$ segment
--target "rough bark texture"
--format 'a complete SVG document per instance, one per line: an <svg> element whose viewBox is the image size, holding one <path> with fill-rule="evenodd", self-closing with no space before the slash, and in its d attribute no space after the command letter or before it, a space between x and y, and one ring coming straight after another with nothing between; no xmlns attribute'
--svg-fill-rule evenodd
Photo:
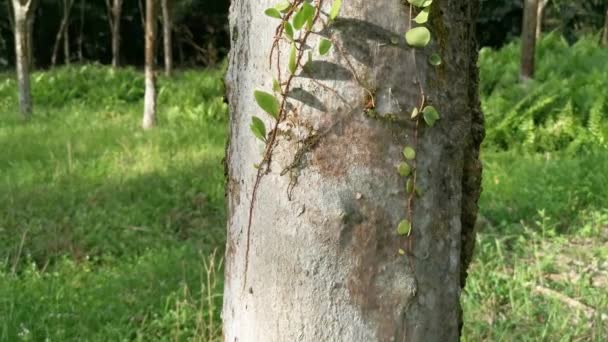
<svg viewBox="0 0 608 342"><path fill-rule="evenodd" d="M525 81L534 77L535 65L536 35L536 31L538 8L538 0L524 0L524 13L522 33L521 56L520 80Z"/></svg>
<svg viewBox="0 0 608 342"><path fill-rule="evenodd" d="M315 57L309 75L295 78L289 117L295 127L280 134L268 173L261 180L252 218L250 252L246 255L248 221L256 170L253 165L261 161L263 148L250 131L251 114L263 117L270 128L270 118L261 113L253 98L254 88L270 91L276 70L267 65L277 22L262 13L277 1L233 0L230 15L232 46L226 84L230 110L230 143L227 149L228 234L223 315L224 341L456 341L459 337L461 317L459 298L472 250L481 176L479 146L483 137L483 121L477 94L476 46L474 40L474 22L478 1L462 0L434 1L429 26L435 37L430 47L417 52L417 67L402 37L408 27L409 9L403 0L368 1L354 0L344 2L341 14L330 31L338 44L327 57ZM431 129L422 126L419 131L418 164L419 185L424 194L415 201L412 257L398 255L404 241L396 232L397 223L406 216L407 196L403 179L395 172L404 146L412 144L415 127L408 116L419 101L418 86L412 82L419 74L430 102L442 112L442 119ZM441 53L444 63L436 69L425 62L433 50ZM376 116L365 115L370 99L361 82L374 92ZM292 171L280 176L298 154L303 157ZM311 127L319 142L311 145L300 143L310 136ZM286 73L288 45L282 44L282 64ZM297 184L288 197L289 187L297 175ZM332 1L324 1L326 14ZM316 45L316 35L308 45ZM245 276L246 257L249 268Z"/></svg>
<svg viewBox="0 0 608 342"><path fill-rule="evenodd" d="M110 27L112 38L112 65L115 69L119 66L120 62L120 48L121 36L120 32L121 30L122 8L123 0L113 0L110 4L110 0L105 0L108 8L108 19Z"/></svg>
<svg viewBox="0 0 608 342"><path fill-rule="evenodd" d="M156 86L155 63L156 26L156 0L146 0L145 36L145 88L144 111L142 126L143 129L149 129L155 126L156 118Z"/></svg>
<svg viewBox="0 0 608 342"><path fill-rule="evenodd" d="M29 42L31 35L29 31L30 26L28 22L33 11L32 4L32 0L28 1L12 0L14 15L14 21L15 49L19 104L21 114L23 115L24 119L28 119L31 115L33 106L32 101L30 83L30 54L28 50L31 45Z"/></svg>
<svg viewBox="0 0 608 342"><path fill-rule="evenodd" d="M171 0L161 0L163 22L164 62L165 69L165 73L167 76L171 75L173 67L172 32L173 25L172 21Z"/></svg>

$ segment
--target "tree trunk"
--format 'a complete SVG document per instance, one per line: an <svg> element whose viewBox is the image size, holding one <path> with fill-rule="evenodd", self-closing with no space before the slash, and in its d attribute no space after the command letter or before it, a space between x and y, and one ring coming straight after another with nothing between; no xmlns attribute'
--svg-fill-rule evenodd
<svg viewBox="0 0 608 342"><path fill-rule="evenodd" d="M333 50L325 57L316 57L294 81L286 103L287 118L279 127L268 171L263 161L264 147L249 129L253 114L263 118L268 128L273 119L263 113L254 100L254 89L270 92L279 64L286 80L290 44L281 42L281 62L268 67L277 21L263 14L275 1L232 0L230 15L231 49L226 83L230 112L230 141L227 152L228 233L223 314L225 341L457 341L462 320L459 299L473 245L481 175L479 148L483 135L483 121L477 93L477 51L474 28L479 0L434 1L429 27L435 38L428 48L412 51L403 39L411 13L404 0L352 0L343 2L341 14L331 27L323 30L318 21L314 30L332 38ZM397 234L396 227L408 212L409 196L395 167L404 160L402 154L405 145L417 145L417 171L420 196L413 202L413 227L410 239ZM411 109L419 104L421 94L415 80L420 79L428 101L441 112L441 118L431 129L422 123L419 128L410 118ZM432 51L442 54L443 63L437 68L426 62ZM316 47L319 35L311 35L307 45ZM323 13L329 13L331 1L323 1ZM262 168L260 182L255 164Z"/></svg>
<svg viewBox="0 0 608 342"><path fill-rule="evenodd" d="M85 8L85 0L81 0L80 5L80 16L78 44L78 59L79 63L83 63L84 59L83 51L84 37L84 30Z"/></svg>
<svg viewBox="0 0 608 342"><path fill-rule="evenodd" d="M549 2L549 0L539 0L538 2L537 15L536 32L535 37L538 42L541 38L542 32L542 28L544 16L544 11Z"/></svg>
<svg viewBox="0 0 608 342"><path fill-rule="evenodd" d="M64 61L66 65L70 65L70 57L71 55L70 50L69 27L69 14L72 6L74 2L74 0L64 0L64 12L63 14L66 19L66 25L64 31L63 37L64 49Z"/></svg>
<svg viewBox="0 0 608 342"><path fill-rule="evenodd" d="M112 64L113 68L117 68L120 64L120 47L121 37L120 33L121 31L122 9L123 0L106 0L106 4L108 8L108 19L110 27L112 39Z"/></svg>
<svg viewBox="0 0 608 342"><path fill-rule="evenodd" d="M601 46L604 47L608 47L608 3L606 7L606 12L604 26L601 41Z"/></svg>
<svg viewBox="0 0 608 342"><path fill-rule="evenodd" d="M69 44L68 39L67 29L69 21L69 16L73 2L73 0L63 0L63 16L57 33L55 39L51 61L52 66L55 66L58 58L60 44L63 38L64 42L64 52L65 56L66 64L69 64L69 47L65 48L65 44Z"/></svg>
<svg viewBox="0 0 608 342"><path fill-rule="evenodd" d="M33 38L34 32L35 14L36 8L38 4L38 0L29 0L29 10L27 16L27 29L26 33L27 33L26 39L27 51L27 61L30 71L34 69L35 65L34 42Z"/></svg>
<svg viewBox="0 0 608 342"><path fill-rule="evenodd" d="M524 0L524 13L522 33L521 52L521 59L520 80L525 81L534 78L535 64L536 36L536 29L538 9L538 0Z"/></svg>
<svg viewBox="0 0 608 342"><path fill-rule="evenodd" d="M33 13L32 0L28 1L12 0L14 15L15 57L17 74L19 103L20 111L24 119L30 119L33 107L30 84L30 62L31 34L28 30L32 27L29 25L30 17Z"/></svg>
<svg viewBox="0 0 608 342"><path fill-rule="evenodd" d="M155 126L156 118L156 86L155 63L156 26L156 0L146 0L145 34L145 89L144 112L142 127L146 130Z"/></svg>
<svg viewBox="0 0 608 342"><path fill-rule="evenodd" d="M173 67L173 61L172 38L172 29L173 25L172 23L171 0L162 0L161 3L162 9L163 23L164 55L165 69L165 73L168 77L171 75Z"/></svg>

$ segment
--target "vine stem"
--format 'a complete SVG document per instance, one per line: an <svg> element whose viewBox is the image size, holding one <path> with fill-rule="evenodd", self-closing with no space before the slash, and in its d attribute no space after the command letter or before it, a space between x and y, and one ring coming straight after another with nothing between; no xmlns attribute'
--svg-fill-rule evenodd
<svg viewBox="0 0 608 342"><path fill-rule="evenodd" d="M417 154L413 161L412 186L410 194L409 193L407 204L408 218L412 232L408 236L408 249L410 254L414 256L413 247L413 243L414 237L413 233L414 227L414 202L416 194L417 175L418 153ZM417 62L416 49L412 47L412 57L415 73L415 80L419 87L420 97L420 102L418 106L418 117L416 117L416 122L414 132L414 150L418 152L418 148L420 117L424 108L426 100L426 96L419 72ZM413 13L413 5L410 5L409 12L409 25L408 30L412 29Z"/></svg>
<svg viewBox="0 0 608 342"><path fill-rule="evenodd" d="M252 192L252 198L250 203L246 237L245 264L243 287L245 290L247 283L247 276L248 272L252 222L253 218L255 203L261 180L265 174L269 173L272 156L277 139L279 129L278 126L286 119L287 95L291 88L291 84L295 77L295 73L292 73L288 78L284 89L281 94L282 98L278 118L275 123L269 140L266 145L263 159L257 171L254 186ZM313 29L307 28L302 38L299 39L300 43L296 60L296 65L300 65L304 55L306 43ZM317 0L317 4L312 27L317 21L321 13L321 9L323 4L323 0ZM277 41L281 37L275 37L275 42L271 51L271 59L276 44L277 51L280 51ZM281 26L284 26L284 21L276 32L282 32ZM296 8L297 5L303 1L294 4L293 8ZM277 61L277 65L280 71L279 61Z"/></svg>

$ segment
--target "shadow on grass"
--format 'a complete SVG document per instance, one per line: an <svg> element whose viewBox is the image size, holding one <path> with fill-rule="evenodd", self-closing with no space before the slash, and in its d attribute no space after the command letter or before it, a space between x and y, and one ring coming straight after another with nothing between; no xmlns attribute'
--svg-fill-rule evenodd
<svg viewBox="0 0 608 342"><path fill-rule="evenodd" d="M136 255L150 248L176 244L188 240L205 246L223 246L224 228L223 176L219 159L211 159L204 163L188 165L187 168L169 167L164 171L156 171L120 180L91 179L77 174L67 175L51 183L11 187L4 184L0 197L4 207L0 215L0 236L2 254L0 258L15 261L18 257L22 259L26 256L43 265L62 255L69 255L75 259L108 255L119 257L126 255Z"/></svg>

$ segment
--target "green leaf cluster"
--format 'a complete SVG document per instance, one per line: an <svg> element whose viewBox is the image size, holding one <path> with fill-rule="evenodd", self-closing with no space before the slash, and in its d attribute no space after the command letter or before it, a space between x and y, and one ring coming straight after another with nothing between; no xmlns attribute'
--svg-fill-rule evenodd
<svg viewBox="0 0 608 342"><path fill-rule="evenodd" d="M426 47L429 43L431 39L431 34L427 27L423 26L418 26L407 31L405 35L406 42L412 47L419 48ZM420 11L415 18L411 19L415 22L420 25L424 24L428 21L430 10L430 6L434 0L407 0L411 5L420 9Z"/></svg>

